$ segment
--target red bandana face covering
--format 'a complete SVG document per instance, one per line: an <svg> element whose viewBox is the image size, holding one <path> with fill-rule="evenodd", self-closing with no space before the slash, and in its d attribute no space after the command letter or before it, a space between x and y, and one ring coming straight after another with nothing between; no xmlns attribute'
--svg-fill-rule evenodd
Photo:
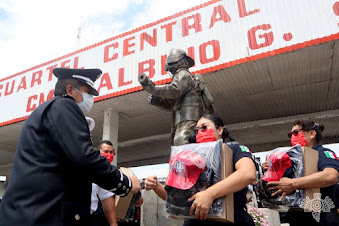
<svg viewBox="0 0 339 226"><path fill-rule="evenodd" d="M107 153L100 153L100 155L106 157L110 163L112 162L114 158L113 154Z"/></svg>
<svg viewBox="0 0 339 226"><path fill-rule="evenodd" d="M298 144L299 144L303 147L306 146L307 142L304 137L304 134L301 132L300 132L295 136L296 135L292 135L291 140L291 145L294 146Z"/></svg>
<svg viewBox="0 0 339 226"><path fill-rule="evenodd" d="M199 130L196 136L196 142L199 143L209 142L216 141L216 139L214 135L214 129L212 128L210 129L208 129L204 131Z"/></svg>

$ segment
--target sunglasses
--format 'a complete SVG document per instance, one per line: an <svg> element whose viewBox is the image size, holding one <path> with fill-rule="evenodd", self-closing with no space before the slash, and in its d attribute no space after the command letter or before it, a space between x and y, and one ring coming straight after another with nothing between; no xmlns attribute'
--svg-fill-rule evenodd
<svg viewBox="0 0 339 226"><path fill-rule="evenodd" d="M297 134L303 130L300 129L295 129L297 130L293 130L293 131L288 133L288 137L290 138L293 136L291 135L297 136Z"/></svg>
<svg viewBox="0 0 339 226"><path fill-rule="evenodd" d="M197 127L192 131L196 134L197 134L199 130L203 132L207 130L209 128L211 128L206 125L202 125L201 127ZM218 126L214 126L216 128L220 128Z"/></svg>

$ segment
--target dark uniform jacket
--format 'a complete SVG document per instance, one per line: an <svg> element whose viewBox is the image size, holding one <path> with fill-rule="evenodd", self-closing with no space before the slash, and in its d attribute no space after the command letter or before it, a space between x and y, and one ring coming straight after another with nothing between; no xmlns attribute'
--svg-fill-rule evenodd
<svg viewBox="0 0 339 226"><path fill-rule="evenodd" d="M319 152L318 169L320 171L324 170L326 168L332 168L338 171L339 173L339 162L335 154L332 150L325 148L320 144L316 144L313 148ZM320 223L317 225L339 225L339 215L337 214L335 206L331 206L331 208L322 207L322 211L320 215ZM335 192L336 186L336 184L333 184L333 185L326 187L320 189L321 197L322 201L324 202L328 200L334 203L331 204L335 204L336 200ZM326 203L322 205L326 206Z"/></svg>
<svg viewBox="0 0 339 226"><path fill-rule="evenodd" d="M89 225L89 221L91 197L91 183L93 182L105 189L110 190L119 195L126 195L131 187L131 181L115 167L111 165L105 157L101 157L98 150L94 150L91 142L89 129L84 115L72 97L66 96L62 97L58 96L42 104L29 116L24 125L18 141L11 177L0 207L0 225Z"/></svg>

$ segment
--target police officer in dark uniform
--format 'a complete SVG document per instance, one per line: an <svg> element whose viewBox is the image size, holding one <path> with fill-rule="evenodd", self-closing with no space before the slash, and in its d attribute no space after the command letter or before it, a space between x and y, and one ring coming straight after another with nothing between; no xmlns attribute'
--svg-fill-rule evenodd
<svg viewBox="0 0 339 226"><path fill-rule="evenodd" d="M339 162L337 157L334 152L329 149L323 147L320 142L322 139L322 131L324 130L324 126L307 119L303 119L299 120L295 120L294 125L289 135L292 146L299 144L317 150L319 153L318 168L319 172L313 174L305 177L295 178L282 177L279 182L270 182L269 186L275 186L269 189L277 191L273 195L281 194L283 199L285 195L290 193L297 189L316 188L320 188L322 201L329 200L324 198L328 197L334 204L336 199L335 194L335 186L338 181L339 171ZM339 216L337 213L335 208L326 208L322 205L323 208L320 215L320 223L315 220L310 212L288 212L282 221L291 225L332 225L339 226Z"/></svg>
<svg viewBox="0 0 339 226"><path fill-rule="evenodd" d="M55 68L52 73L59 78L54 90L55 97L45 102L33 111L23 126L18 142L11 175L11 179L5 192L0 208L0 225L90 225L91 186L92 182L107 190L112 190L116 195L126 196L129 192L136 193L140 188L140 183L136 177L128 177L119 171L116 167L112 166L105 157L100 156L99 151L93 148L87 123L84 114L92 108L93 102L93 95L98 96L98 91L93 87L95 80L103 73L98 69L75 69Z"/></svg>

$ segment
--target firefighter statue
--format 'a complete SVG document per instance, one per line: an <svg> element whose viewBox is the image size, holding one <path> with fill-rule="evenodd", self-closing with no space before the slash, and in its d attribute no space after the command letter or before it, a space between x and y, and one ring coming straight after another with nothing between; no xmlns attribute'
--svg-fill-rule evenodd
<svg viewBox="0 0 339 226"><path fill-rule="evenodd" d="M172 111L172 113L171 145L180 145L187 144L190 135L194 129L199 118L205 113L212 113L214 112L212 104L213 103L213 99L208 90L202 76L198 74L192 75L188 69L194 65L194 60L186 54L184 50L173 48L166 60L164 70L169 72L173 77L171 83L163 85L156 85L143 73L139 75L138 79L144 90L146 90L149 94L148 100L150 104L154 105L163 110Z"/></svg>

